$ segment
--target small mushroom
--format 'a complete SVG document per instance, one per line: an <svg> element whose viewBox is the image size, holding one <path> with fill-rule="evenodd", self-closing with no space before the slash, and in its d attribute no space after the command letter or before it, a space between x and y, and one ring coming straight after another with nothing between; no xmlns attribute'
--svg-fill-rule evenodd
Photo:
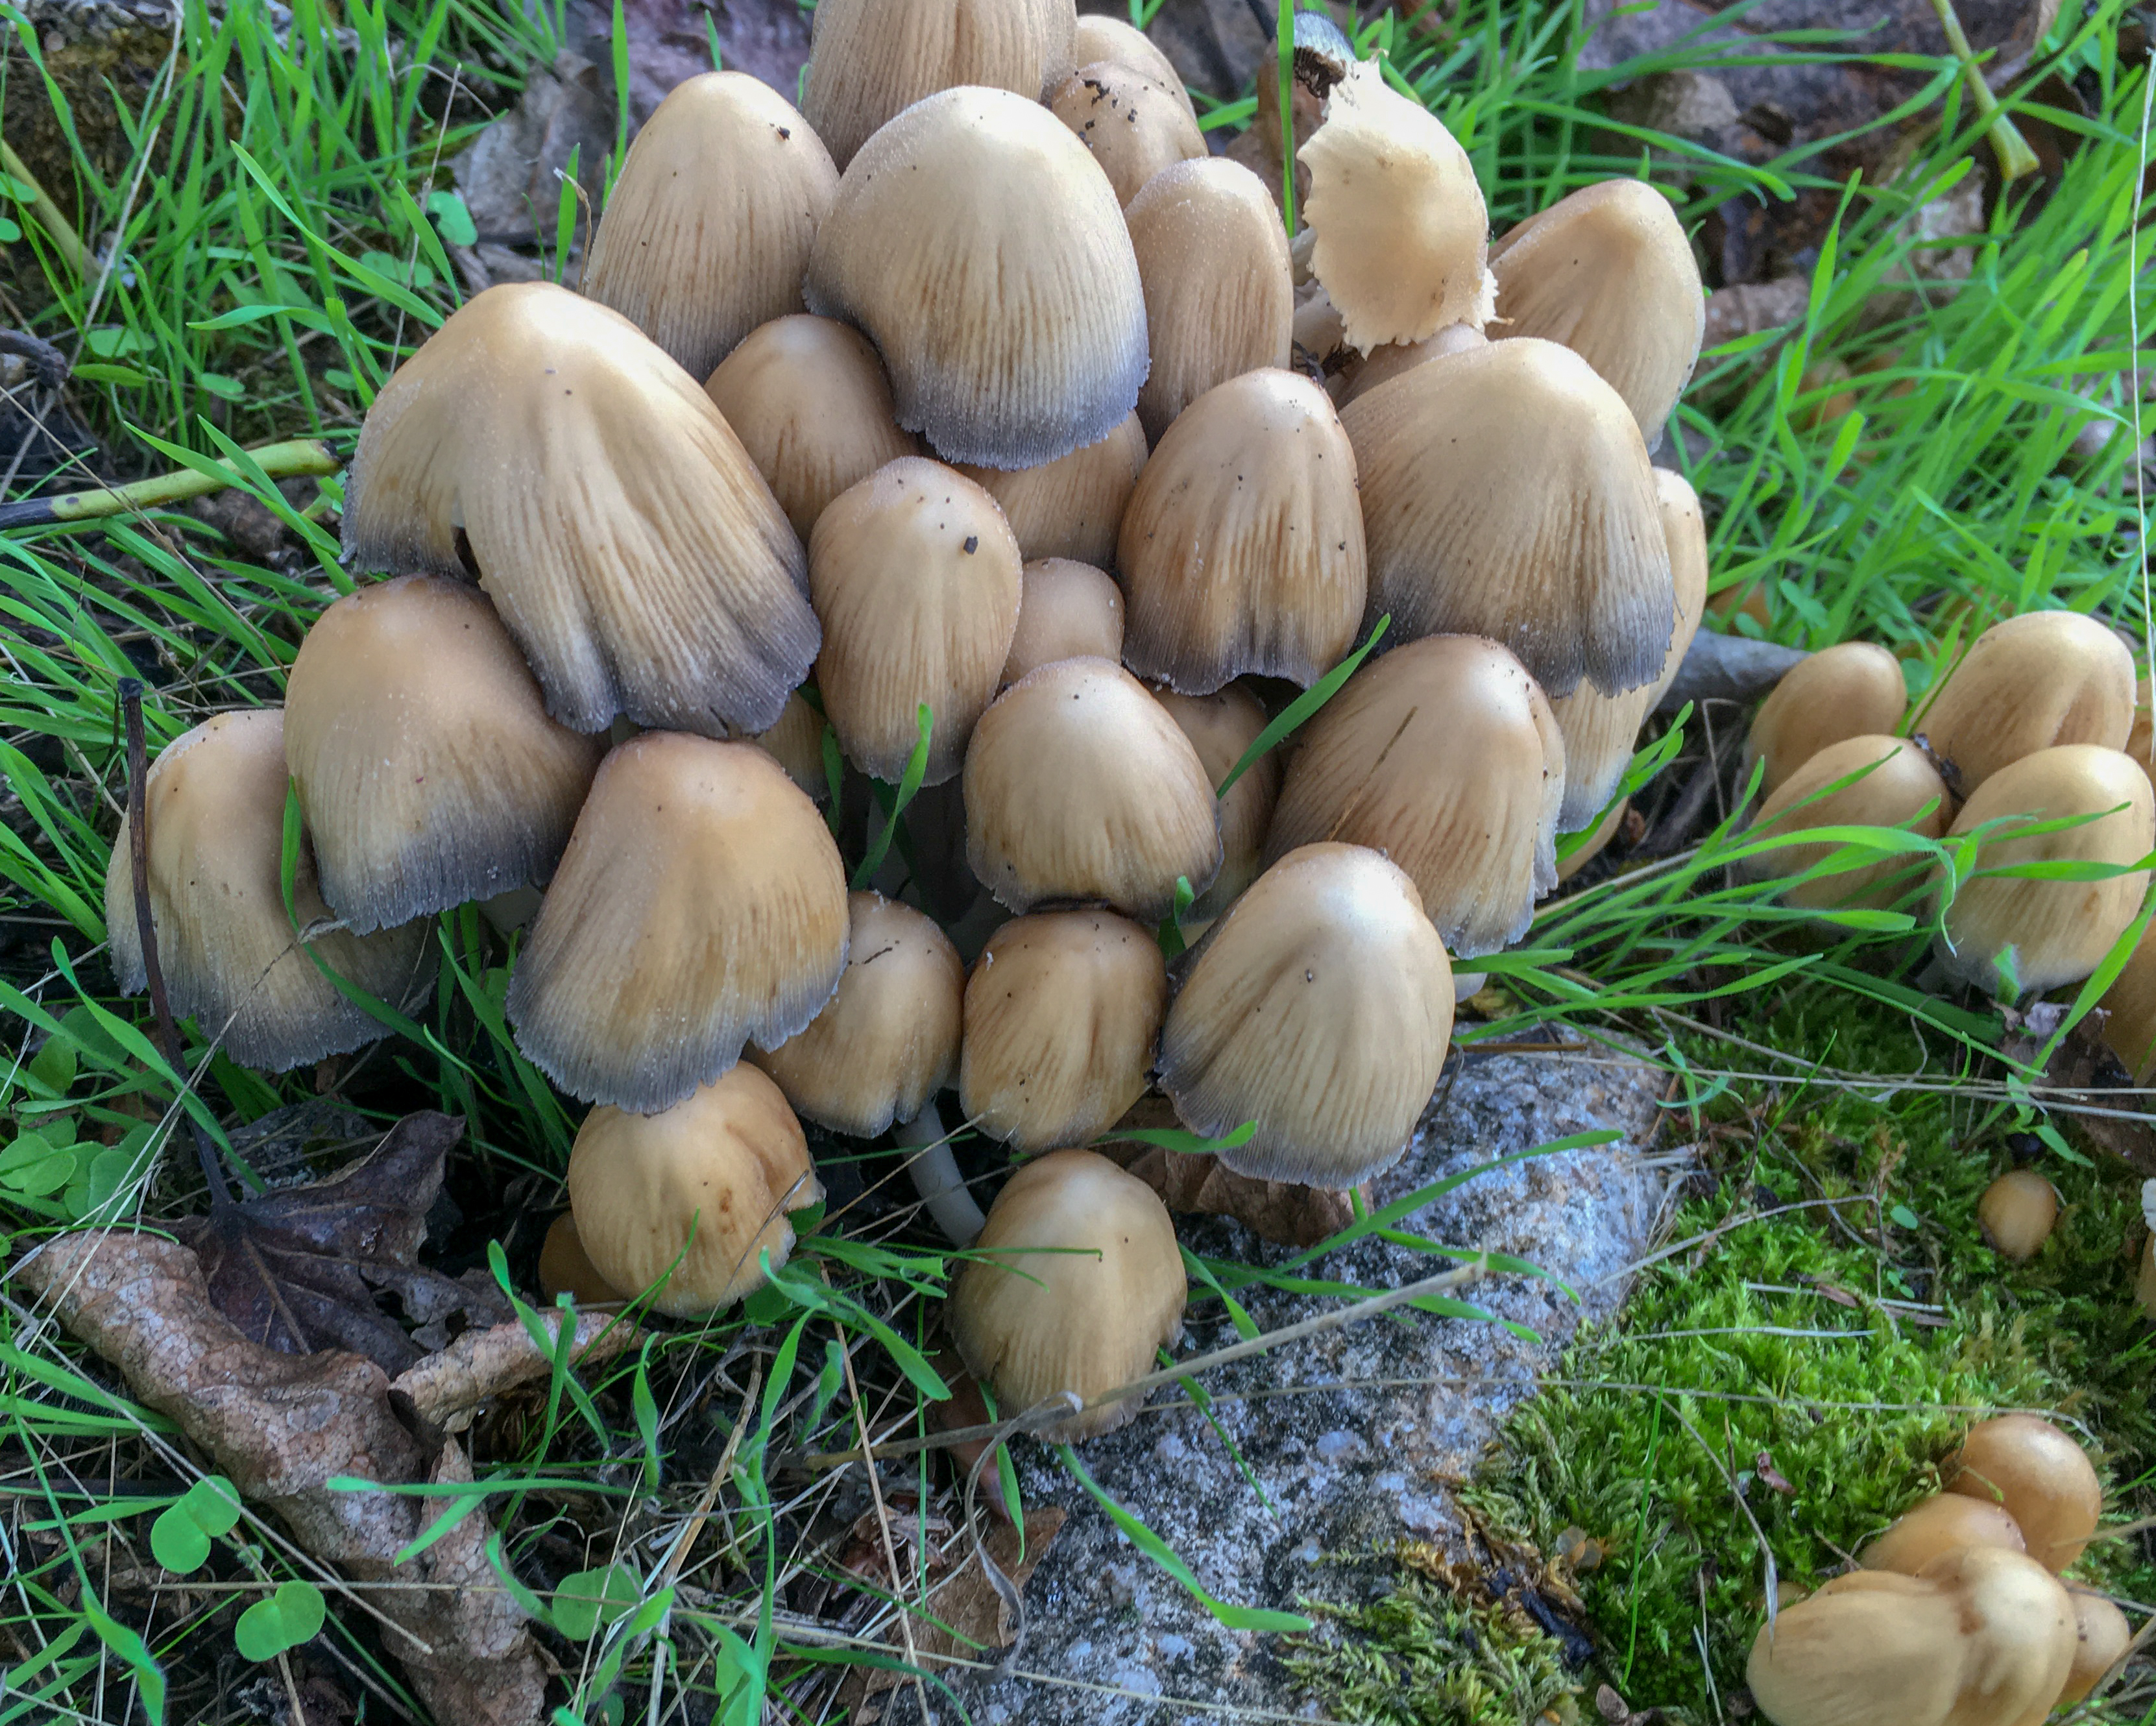
<svg viewBox="0 0 2156 1726"><path fill-rule="evenodd" d="M536 1266L537 1282L546 1299L551 1302L563 1292L570 1295L579 1307L623 1303L629 1298L598 1273L583 1247L573 1212L566 1210L554 1219L543 1239Z"/></svg>
<svg viewBox="0 0 2156 1726"><path fill-rule="evenodd" d="M1144 74L1175 93L1194 122L1196 110L1172 60L1141 30L1124 20L1105 13L1082 13L1077 20L1072 54L1073 64L1083 66L1104 60Z"/></svg>
<svg viewBox="0 0 2156 1726"><path fill-rule="evenodd" d="M1923 752L1907 739L1881 735L1848 737L1815 753L1762 804L1751 828L1751 838L1847 825L1901 827L1936 840L1946 831L1949 801L1945 787ZM1794 883L1784 894L1789 902L1810 911L1852 907L1887 907L1915 889L1908 857L1891 855L1805 881L1797 879L1844 847L1833 840L1784 845L1746 858L1739 867L1752 879L1780 878Z"/></svg>
<svg viewBox="0 0 2156 1726"><path fill-rule="evenodd" d="M1259 757L1219 799L1219 816L1224 859L1214 882L1189 907L1192 919L1208 920L1219 915L1260 873L1264 845L1279 795L1282 772L1277 751ZM1209 696L1188 696L1163 690L1156 696L1194 746L1209 782L1218 787L1253 745L1269 722L1264 706L1246 686L1233 683Z"/></svg>
<svg viewBox="0 0 2156 1726"><path fill-rule="evenodd" d="M823 754L823 741L827 721L797 692L791 694L777 724L769 730L755 734L752 740L778 762L797 786L814 801L824 804L830 800L829 780Z"/></svg>
<svg viewBox="0 0 2156 1726"><path fill-rule="evenodd" d="M2005 1173L1988 1186L1979 1200L1978 1218L1984 1239L2000 1256L2016 1263L2033 1258L2050 1237L2059 1214L2058 1196L2051 1182L2032 1170L2020 1169Z"/></svg>
<svg viewBox="0 0 2156 1726"><path fill-rule="evenodd" d="M1972 1426L1961 1447L1941 1468L1947 1491L2002 1507L2022 1531L2030 1556L2056 1574L2073 1564L2097 1526L2103 1496L2094 1469L2078 1442L2038 1415L2015 1414L1993 1417Z"/></svg>
<svg viewBox="0 0 2156 1726"><path fill-rule="evenodd" d="M1879 644L1851 640L1813 653L1790 668L1765 698L1753 720L1745 743L1745 768L1763 761L1763 792L1771 795L1820 752L1851 737L1893 734L1899 730L1908 698L1900 660Z"/></svg>
<svg viewBox="0 0 2156 1726"><path fill-rule="evenodd" d="M1377 347L1353 367L1346 399L1352 400L1429 360L1488 345L1488 339L1478 328L1465 323L1447 325L1418 343L1389 343Z"/></svg>
<svg viewBox="0 0 2156 1726"><path fill-rule="evenodd" d="M1105 439L1038 466L1008 470L954 463L954 466L997 498L1028 562L1061 558L1105 567L1113 562L1120 522L1132 492L1147 458L1147 439L1135 412L1121 421Z"/></svg>
<svg viewBox="0 0 2156 1726"><path fill-rule="evenodd" d="M2098 1004L2102 1013L2099 1035L2138 1086L2147 1086L2156 1073L2156 933L2145 932L2133 953Z"/></svg>
<svg viewBox="0 0 2156 1726"><path fill-rule="evenodd" d="M1207 146L1179 82L1164 83L1148 74L1112 61L1084 64L1051 91L1047 104L1099 162L1126 208L1152 178L1174 164L1207 158Z"/></svg>
<svg viewBox="0 0 2156 1726"><path fill-rule="evenodd" d="M2076 1621L2077 1637L2075 1657L2066 1682L2053 1705L2055 1709L2069 1708L2087 1698L2101 1678L2130 1651L2133 1634L2123 1613L2108 1598L2082 1588L2068 1589Z"/></svg>
<svg viewBox="0 0 2156 1726"><path fill-rule="evenodd" d="M1557 866L1558 881L1560 886L1570 881L1606 850L1623 824L1625 817L1630 807L1629 799L1611 804L1584 843L1558 856Z"/></svg>
<svg viewBox="0 0 2156 1726"><path fill-rule="evenodd" d="M2111 630L2092 618L2066 611L2038 611L2006 619L1980 634L1912 725L1940 759L1951 763L1956 794L1969 798L1994 773L2037 752L2060 745L2091 744L2120 751L2128 741L2135 713L2135 675L2131 653Z"/></svg>
<svg viewBox="0 0 2156 1726"><path fill-rule="evenodd" d="M1090 563L1063 558L1050 558L1026 563L1022 570L1022 597L1018 623L1000 681L1006 686L1041 665L1067 658L1088 656L1119 660L1123 640L1124 602L1122 589L1111 576Z"/></svg>
<svg viewBox="0 0 2156 1726"><path fill-rule="evenodd" d="M2025 1554L2025 1542L2019 1527L2000 1506L1957 1493L1942 1492L1925 1498L1901 1516L1861 1552L1859 1561L1865 1569L1916 1575L1940 1554L1975 1546L1989 1546Z"/></svg>

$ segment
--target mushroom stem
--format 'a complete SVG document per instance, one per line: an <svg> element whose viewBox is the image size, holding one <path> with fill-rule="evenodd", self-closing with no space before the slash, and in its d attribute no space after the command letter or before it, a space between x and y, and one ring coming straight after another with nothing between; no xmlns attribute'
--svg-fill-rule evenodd
<svg viewBox="0 0 2156 1726"><path fill-rule="evenodd" d="M948 1239L959 1246L971 1246L985 1225L986 1216L970 1194L952 1152L934 1098L927 1101L912 1120L896 1127L893 1136L901 1146L918 1148L906 1163L909 1177L932 1219Z"/></svg>

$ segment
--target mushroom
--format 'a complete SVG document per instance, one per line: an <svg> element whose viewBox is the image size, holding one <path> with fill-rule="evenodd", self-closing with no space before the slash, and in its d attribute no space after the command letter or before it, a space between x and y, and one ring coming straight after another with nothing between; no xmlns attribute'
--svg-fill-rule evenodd
<svg viewBox="0 0 2156 1726"><path fill-rule="evenodd" d="M1135 412L1122 420L1105 439L1038 466L1007 470L954 463L954 466L997 498L1028 562L1060 558L1106 567L1114 559L1118 528L1128 499L1147 458L1147 438Z"/></svg>
<svg viewBox="0 0 2156 1726"><path fill-rule="evenodd" d="M824 758L823 744L827 722L824 716L797 692L791 694L777 724L751 739L779 763L798 789L819 804L829 803L831 795L829 778Z"/></svg>
<svg viewBox="0 0 2156 1726"><path fill-rule="evenodd" d="M2156 935L2145 931L2135 950L2099 1003L2102 1015L2098 1034L2138 1086L2147 1086L2156 1073Z"/></svg>
<svg viewBox="0 0 2156 1726"><path fill-rule="evenodd" d="M670 1108L728 1071L747 1040L773 1048L806 1027L831 998L846 967L848 919L844 873L832 836L813 803L757 746L654 731L615 747L603 762L511 979L506 1009L522 1053L571 1096L647 1113Z"/></svg>
<svg viewBox="0 0 2156 1726"><path fill-rule="evenodd" d="M2059 1210L2058 1196L2051 1182L2032 1170L2008 1171L1989 1184L1979 1199L1978 1219L1984 1239L2000 1256L2017 1263L2034 1257L2051 1234Z"/></svg>
<svg viewBox="0 0 2156 1726"><path fill-rule="evenodd" d="M1630 806L1629 799L1611 804L1584 843L1558 856L1557 876L1559 886L1569 881L1605 850L1616 835Z"/></svg>
<svg viewBox="0 0 2156 1726"><path fill-rule="evenodd" d="M814 659L818 640L801 546L739 441L696 382L621 315L548 283L491 286L461 306L391 378L368 411L351 470L342 526L345 560L367 570L477 577L536 675L553 717L576 732L602 732L620 714L640 725L719 734L729 725L759 731L771 725Z"/></svg>
<svg viewBox="0 0 2156 1726"><path fill-rule="evenodd" d="M1851 737L1893 734L1899 730L1908 701L1901 662L1892 652L1875 643L1851 640L1811 654L1790 668L1762 702L1746 738L1744 762L1748 773L1755 763L1764 762L1763 791L1771 795L1820 751Z"/></svg>
<svg viewBox="0 0 2156 1726"><path fill-rule="evenodd" d="M801 315L779 317L753 330L711 374L705 387L773 493L796 533L805 544L819 516L834 498L891 461L921 454L917 440L898 427L889 384L873 347L857 331L833 320Z"/></svg>
<svg viewBox="0 0 2156 1726"><path fill-rule="evenodd" d="M886 125L845 169L834 204L819 230L804 290L810 311L854 322L878 346L893 387L900 425L923 434L944 459L1011 470L1039 465L1106 439L1134 408L1148 362L1142 288L1115 190L1083 145L1042 105L1002 90L957 87L925 98Z"/></svg>
<svg viewBox="0 0 2156 1726"><path fill-rule="evenodd" d="M284 758L313 841L322 896L355 932L366 933L549 877L598 765L602 744L549 720L537 685L485 598L469 585L414 576L363 587L332 604L308 631L288 677Z"/></svg>
<svg viewBox="0 0 2156 1726"><path fill-rule="evenodd" d="M670 1317L690 1317L721 1311L764 1284L763 1255L775 1269L784 1266L795 1241L788 1214L817 1203L823 1196L799 1124L773 1079L744 1062L661 1112L642 1116L603 1105L588 1113L572 1146L566 1179L578 1239L598 1277L636 1299L653 1289L651 1306Z"/></svg>
<svg viewBox="0 0 2156 1726"><path fill-rule="evenodd" d="M1047 98L1050 108L1090 152L1108 177L1121 204L1127 207L1154 176L1177 163L1207 158L1207 146L1179 81L1165 84L1149 74L1110 60L1085 64L1059 84Z"/></svg>
<svg viewBox="0 0 2156 1726"><path fill-rule="evenodd" d="M2108 1598L2082 1588L2070 1588L2068 1591L2075 1616L2077 1636L2075 1657L2066 1682L2054 1703L2054 1709L2069 1708L2086 1698L2107 1672L2126 1656L2133 1645L2133 1633L2123 1613Z"/></svg>
<svg viewBox="0 0 2156 1726"><path fill-rule="evenodd" d="M1022 560L1018 544L993 496L959 473L932 460L911 456L892 462L842 494L822 513L810 542L810 590L824 637L815 673L825 712L847 757L875 778L897 783L918 743L920 704L932 709L932 727L924 783L940 784L958 773L975 722L995 696L1020 615Z"/></svg>
<svg viewBox="0 0 2156 1726"><path fill-rule="evenodd" d="M2025 1539L2019 1527L2001 1507L1957 1493L1939 1492L1918 1502L1862 1549L1858 1560L1864 1569L1915 1576L1940 1554L1975 1546L1994 1547L2020 1554L2026 1552Z"/></svg>
<svg viewBox="0 0 2156 1726"><path fill-rule="evenodd" d="M1152 1369L1157 1353L1178 1336L1188 1293L1184 1271L1171 1218L1154 1189L1096 1153L1063 1148L1023 1165L1007 1182L990 1208L985 1228L953 1284L946 1312L946 1325L967 1368L996 1393L999 1414L1014 1415L1065 1391L1082 1402L1143 1376ZM1135 1417L1143 1400L1132 1395L1076 1415L1040 1431L1051 1442L1079 1441L1113 1431Z"/></svg>
<svg viewBox="0 0 2156 1726"><path fill-rule="evenodd" d="M365 936L336 927L300 938L285 907L280 877L287 783L282 710L272 707L223 712L184 732L160 751L146 778L146 878L160 966L172 1012L195 1020L203 1035L242 1066L279 1072L357 1049L383 1035L383 1025L338 989L325 968L363 993L401 1007L430 982L434 965L434 928L425 921ZM147 984L131 868L132 823L124 815L112 847L104 894L112 969L123 994L140 993ZM292 908L300 931L332 918L320 894L312 850L303 835L295 859Z"/></svg>
<svg viewBox="0 0 2156 1726"><path fill-rule="evenodd" d="M1456 323L1440 327L1434 335L1414 343L1389 343L1377 347L1353 368L1346 399L1350 401L1427 361L1489 345L1487 336L1472 325Z"/></svg>
<svg viewBox="0 0 2156 1726"><path fill-rule="evenodd" d="M1519 937L1531 922L1534 901L1556 886L1554 840L1568 774L1563 741L1548 701L1517 660L1496 643L1471 635L1430 635L1362 666L1307 725L1288 768L1265 846L1269 861L1315 841L1336 839L1379 850L1404 870L1417 886L1422 905L1455 961L1496 951Z"/></svg>
<svg viewBox="0 0 2156 1726"><path fill-rule="evenodd" d="M1111 912L1077 910L1031 914L1005 923L991 936L966 983L963 1050L959 1082L963 1112L986 1133L1025 1153L1091 1141L1111 1128L1146 1091L1168 993L1162 952L1152 932Z"/></svg>
<svg viewBox="0 0 2156 1726"><path fill-rule="evenodd" d="M1072 53L1073 63L1082 67L1097 62L1109 62L1144 74L1172 90L1195 122L1196 110L1174 64L1143 32L1126 21L1105 13L1083 13L1077 19Z"/></svg>
<svg viewBox="0 0 2156 1726"><path fill-rule="evenodd" d="M1073 656L1120 660L1123 637L1124 602L1122 589L1111 576L1090 563L1063 558L1050 558L1025 563L1022 571L1022 597L1017 626L1001 677L1005 686L1041 665Z"/></svg>
<svg viewBox="0 0 2156 1726"><path fill-rule="evenodd" d="M565 1292L579 1306L622 1303L629 1298L598 1273L583 1247L572 1211L564 1211L554 1219L543 1239L536 1264L536 1278L544 1297L551 1302Z"/></svg>
<svg viewBox="0 0 2156 1726"><path fill-rule="evenodd" d="M1249 1122L1255 1130L1246 1143L1217 1153L1235 1174L1342 1190L1355 1187L1399 1158L1437 1085L1453 1024L1455 983L1445 951L1408 875L1375 850L1327 842L1299 848L1270 866L1211 928L1188 959L1163 1026L1158 1080L1185 1127L1207 1138L1225 1138Z"/></svg>
<svg viewBox="0 0 2156 1726"><path fill-rule="evenodd" d="M1058 899L1100 900L1142 922L1156 922L1172 908L1179 877L1202 893L1218 871L1223 856L1214 790L1194 747L1164 710L1124 669L1102 659L1072 658L1040 666L1003 691L976 726L963 771L963 794L970 866L998 901L1017 913Z"/></svg>
<svg viewBox="0 0 2156 1726"><path fill-rule="evenodd" d="M1424 362L1348 403L1341 417L1358 459L1368 549L1370 609L1393 615L1395 640L1443 632L1485 634L1512 649L1552 697L1569 694L1584 676L1610 696L1651 682L1661 673L1676 617L1671 564L1652 471L1637 426L1620 397L1575 354L1555 343L1525 337L1489 343Z"/></svg>
<svg viewBox="0 0 2156 1726"><path fill-rule="evenodd" d="M1190 907L1190 917L1202 921L1217 917L1256 878L1261 869L1263 848L1279 796L1281 771L1276 752L1259 757L1219 799L1219 815L1224 860L1213 882ZM1163 690L1155 696L1194 746L1209 783L1218 787L1250 748L1268 723L1265 707L1246 686L1233 683L1208 696L1189 696Z"/></svg>
<svg viewBox="0 0 2156 1726"><path fill-rule="evenodd" d="M2078 1443L2050 1422L2035 1415L2013 1413L1989 1419L1972 1426L1960 1449L1941 1468L1947 1491L2002 1507L2022 1531L2030 1556L2056 1574L2074 1564L2095 1530L2102 1511L2102 1491L2093 1467Z"/></svg>
<svg viewBox="0 0 2156 1726"><path fill-rule="evenodd" d="M1753 840L1824 828L1857 825L1903 828L1935 840L1946 830L1949 800L1943 783L1921 748L1908 740L1880 734L1845 738L1814 755L1763 804L1751 827ZM1743 859L1740 871L1752 879L1780 878L1793 882L1784 896L1789 903L1810 911L1851 907L1886 908L1907 895L1917 883L1908 876L1912 858L1892 854L1806 881L1798 878L1845 848L1835 840L1780 845Z"/></svg>
<svg viewBox="0 0 2156 1726"><path fill-rule="evenodd" d="M638 131L613 182L589 250L581 286L585 295L625 316L685 369L701 379L757 326L803 310L801 285L816 229L835 195L839 176L828 152L798 111L767 84L745 72L715 71L690 77L674 86Z"/></svg>
<svg viewBox="0 0 2156 1726"><path fill-rule="evenodd" d="M1953 764L1948 783L1959 796L1969 798L1994 773L2037 752L2059 745L2092 744L2120 751L2128 740L2135 713L2135 676L2131 653L2111 630L2092 618L2066 611L2039 611L2006 619L1982 633L1914 721L1912 730L1923 737L1937 757Z"/></svg>

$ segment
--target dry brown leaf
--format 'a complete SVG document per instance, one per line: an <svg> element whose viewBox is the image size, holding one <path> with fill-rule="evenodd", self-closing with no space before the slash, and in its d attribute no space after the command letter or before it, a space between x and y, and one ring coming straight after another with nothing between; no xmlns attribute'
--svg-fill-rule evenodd
<svg viewBox="0 0 2156 1726"><path fill-rule="evenodd" d="M426 1356L393 1379L389 1388L408 1396L420 1415L452 1432L463 1431L484 1403L521 1384L547 1378L552 1371L552 1355L542 1351L520 1319L481 1330L466 1331L438 1352ZM597 1364L640 1341L641 1333L615 1313L578 1313L570 1358L577 1365ZM545 1309L540 1314L542 1324L558 1342L562 1314L560 1309Z"/></svg>

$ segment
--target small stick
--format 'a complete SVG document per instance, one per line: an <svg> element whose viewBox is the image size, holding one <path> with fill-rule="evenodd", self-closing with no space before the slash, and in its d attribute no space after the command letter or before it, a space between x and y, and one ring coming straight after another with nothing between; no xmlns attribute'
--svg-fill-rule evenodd
<svg viewBox="0 0 2156 1726"><path fill-rule="evenodd" d="M228 460L215 463L222 475L188 469L120 486L58 494L0 505L0 531L103 518L161 506L227 489L239 480L239 471ZM271 478L333 475L341 465L325 444L308 438L270 445L249 453L264 475Z"/></svg>
<svg viewBox="0 0 2156 1726"><path fill-rule="evenodd" d="M88 254L77 232L13 147L0 140L0 168L31 190L28 210L79 278L88 280Z"/></svg>
<svg viewBox="0 0 2156 1726"><path fill-rule="evenodd" d="M1951 0L1931 0L1953 54L1963 69L1977 112L1989 122L1988 134L1999 162L2002 179L2008 184L2040 170L2041 164L2010 118L2002 110L1985 80Z"/></svg>

